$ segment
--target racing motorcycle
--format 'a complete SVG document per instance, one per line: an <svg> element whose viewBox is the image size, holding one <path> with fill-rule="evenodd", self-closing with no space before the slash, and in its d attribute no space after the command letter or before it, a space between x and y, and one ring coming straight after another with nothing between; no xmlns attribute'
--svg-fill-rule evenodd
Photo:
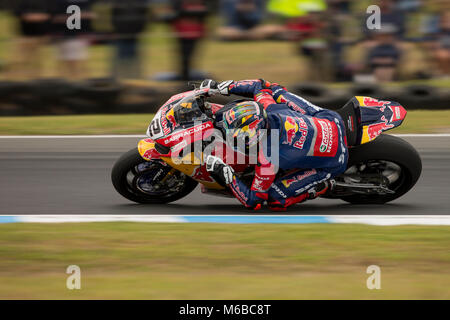
<svg viewBox="0 0 450 320"><path fill-rule="evenodd" d="M207 171L204 162L205 150L213 144L222 148L223 155L236 157L236 151L218 137L211 138L220 128L217 119L227 106L209 102L209 89L201 89L194 87L194 90L174 95L160 108L149 125L146 138L140 141L137 147L122 155L115 164L112 171L112 182L117 192L129 200L144 204L159 204L168 203L181 199L193 191L200 182L202 192L219 196L233 197L231 191L217 182ZM355 204L383 204L398 198L408 192L416 183L421 175L422 167L421 159L417 151L407 142L398 137L381 133L400 126L406 116L406 110L396 102L379 100L368 97L353 97L343 108L336 111L340 114L346 125L346 137L349 148L349 160L346 172L335 178L335 187L321 197L339 199ZM254 165L244 164L230 164L239 178L250 185L254 175ZM280 170L276 176L281 178L288 173Z"/></svg>

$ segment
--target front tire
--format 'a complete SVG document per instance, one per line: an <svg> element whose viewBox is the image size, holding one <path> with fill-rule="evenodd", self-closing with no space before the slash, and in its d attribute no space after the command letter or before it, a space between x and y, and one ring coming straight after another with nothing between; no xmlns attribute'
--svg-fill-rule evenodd
<svg viewBox="0 0 450 320"><path fill-rule="evenodd" d="M390 135L381 135L372 142L355 147L349 150L350 155L348 164L348 168L372 163L377 161L397 165L400 169L398 179L389 187L395 192L391 194L357 194L341 197L342 200L354 204L383 204L394 200L405 194L414 187L421 174L422 168L422 164L420 156L413 146L401 138Z"/></svg>
<svg viewBox="0 0 450 320"><path fill-rule="evenodd" d="M172 168L159 159L147 161L142 158L139 153L138 148L134 148L121 156L116 162L112 170L111 177L113 185L117 192L127 199L142 204L161 204L173 202L184 197L193 191L199 183L177 170L171 175ZM170 179L163 180L168 174Z"/></svg>

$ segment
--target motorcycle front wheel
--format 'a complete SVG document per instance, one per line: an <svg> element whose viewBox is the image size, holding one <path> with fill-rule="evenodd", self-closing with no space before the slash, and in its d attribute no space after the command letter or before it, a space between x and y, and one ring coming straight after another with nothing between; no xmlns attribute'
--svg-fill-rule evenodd
<svg viewBox="0 0 450 320"><path fill-rule="evenodd" d="M184 197L193 191L196 187L198 183L187 175L172 168L161 160L157 159L151 161L147 161L142 158L138 152L138 148L134 148L121 156L116 162L112 170L111 177L113 185L117 192L127 199L142 204L161 204L173 202Z"/></svg>

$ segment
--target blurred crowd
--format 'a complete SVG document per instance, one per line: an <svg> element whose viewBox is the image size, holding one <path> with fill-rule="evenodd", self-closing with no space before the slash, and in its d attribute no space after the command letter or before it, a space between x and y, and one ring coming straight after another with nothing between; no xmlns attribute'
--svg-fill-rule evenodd
<svg viewBox="0 0 450 320"><path fill-rule="evenodd" d="M178 69L172 80L188 80L203 76L193 72L194 57L199 44L205 39L209 41L240 41L245 45L253 41L269 40L291 42L301 57L306 60L310 70L307 78L314 81L367 81L377 82L431 78L448 78L450 74L450 1L445 0L255 0L44 0L0 0L3 17L13 16L16 22L15 41L17 48L10 70L24 74L31 78L39 76L44 53L42 47L51 44L57 48L60 73L70 79L83 78L87 73L85 63L89 55L89 47L98 43L109 44L113 49L110 71L111 77L136 79L144 77L142 65L145 58L140 45L144 37L151 37L150 25L165 24L169 26L178 47ZM72 4L81 7L81 29L68 29L66 21L74 12L67 10ZM370 5L378 5L381 12L381 24L379 28L369 29L366 23L373 13L365 12ZM254 54L277 54L272 52ZM213 74L215 70L205 70Z"/></svg>

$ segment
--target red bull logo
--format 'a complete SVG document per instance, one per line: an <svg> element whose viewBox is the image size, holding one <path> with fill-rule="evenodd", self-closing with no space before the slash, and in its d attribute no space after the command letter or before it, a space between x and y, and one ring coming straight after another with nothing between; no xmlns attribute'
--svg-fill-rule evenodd
<svg viewBox="0 0 450 320"><path fill-rule="evenodd" d="M297 180L294 176L294 178L287 179L282 181L283 185L287 188L289 188L293 183L297 182Z"/></svg>
<svg viewBox="0 0 450 320"><path fill-rule="evenodd" d="M301 137L294 143L294 147L298 148L299 149L303 149L306 139L308 135L308 127L304 119L300 118L299 117L300 122L299 126L299 130L301 133Z"/></svg>
<svg viewBox="0 0 450 320"><path fill-rule="evenodd" d="M382 132L388 130L395 127L394 126L394 125L389 123L385 117L384 115L381 119L383 122L381 123L369 125L367 129L367 133L370 140L370 141L374 139L379 136Z"/></svg>
<svg viewBox="0 0 450 320"><path fill-rule="evenodd" d="M282 184L287 188L288 188L294 183L299 182L305 179L306 178L311 176L317 173L317 172L314 168L313 170L307 171L300 175L298 175L288 179L282 180Z"/></svg>
<svg viewBox="0 0 450 320"><path fill-rule="evenodd" d="M235 111L231 110L229 110L229 111L225 113L225 118L226 122L230 125L235 121L236 117Z"/></svg>
<svg viewBox="0 0 450 320"><path fill-rule="evenodd" d="M176 121L174 114L174 109L172 109L167 113L166 118L170 123L172 126L173 129L177 124Z"/></svg>
<svg viewBox="0 0 450 320"><path fill-rule="evenodd" d="M364 106L373 107L381 107L385 106L385 105L390 103L390 101L383 101L368 97L364 97L363 102Z"/></svg>
<svg viewBox="0 0 450 320"><path fill-rule="evenodd" d="M297 123L293 117L291 117L287 116L286 119L284 127L285 127L286 133L286 141L282 143L288 144L292 144L297 132L298 132L299 128L298 124Z"/></svg>

